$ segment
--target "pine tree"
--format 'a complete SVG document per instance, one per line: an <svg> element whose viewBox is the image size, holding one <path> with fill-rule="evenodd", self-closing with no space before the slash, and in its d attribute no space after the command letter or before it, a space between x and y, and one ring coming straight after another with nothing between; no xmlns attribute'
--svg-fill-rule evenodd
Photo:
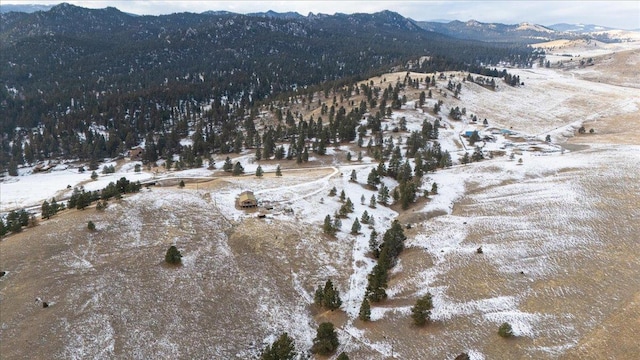
<svg viewBox="0 0 640 360"><path fill-rule="evenodd" d="M355 169L353 169L351 173L350 180L352 182L357 182L357 177Z"/></svg>
<svg viewBox="0 0 640 360"><path fill-rule="evenodd" d="M49 219L52 214L51 207L48 201L45 200L42 205L41 210L41 215L43 219Z"/></svg>
<svg viewBox="0 0 640 360"><path fill-rule="evenodd" d="M224 163L223 168L224 171L227 172L232 172L233 168L233 165L230 158L227 156Z"/></svg>
<svg viewBox="0 0 640 360"><path fill-rule="evenodd" d="M465 152L461 160L461 163L464 164L468 164L470 162L470 158L468 153L466 152Z"/></svg>
<svg viewBox="0 0 640 360"><path fill-rule="evenodd" d="M1 237L7 234L9 230L9 229L5 224L2 218L0 218L0 237Z"/></svg>
<svg viewBox="0 0 640 360"><path fill-rule="evenodd" d="M89 231L95 231L96 229L96 228L95 224L91 221L89 221L87 227Z"/></svg>
<svg viewBox="0 0 640 360"><path fill-rule="evenodd" d="M238 176L244 173L244 169L241 164L240 162L236 162L233 168L233 173L231 173L235 176Z"/></svg>
<svg viewBox="0 0 640 360"><path fill-rule="evenodd" d="M363 321L370 321L370 318L371 312L369 300L365 297L362 302L361 305L359 312L359 319Z"/></svg>
<svg viewBox="0 0 640 360"><path fill-rule="evenodd" d="M327 215L324 220L323 230L325 234L334 235L336 231L336 230L333 226L332 220L330 215Z"/></svg>
<svg viewBox="0 0 640 360"><path fill-rule="evenodd" d="M331 189L330 190L330 191L328 195L328 196L332 197L330 196L335 196L337 194L337 190L335 186Z"/></svg>
<svg viewBox="0 0 640 360"><path fill-rule="evenodd" d="M383 205L387 205L389 200L389 190L387 186L383 184L380 188L378 192L378 203L382 204Z"/></svg>
<svg viewBox="0 0 640 360"><path fill-rule="evenodd" d="M336 333L333 324L329 322L325 322L320 324L317 330L317 334L313 341L311 352L315 354L319 354L325 356L332 354L337 349L339 345L339 341Z"/></svg>
<svg viewBox="0 0 640 360"><path fill-rule="evenodd" d="M354 235L359 233L361 229L361 226L359 221L358 218L355 218L355 219L352 226L351 230L351 234L355 234Z"/></svg>
<svg viewBox="0 0 640 360"><path fill-rule="evenodd" d="M176 247L177 246L171 246L167 251L165 256L165 260L167 263L175 265L176 264L180 264L182 255L181 254Z"/></svg>
<svg viewBox="0 0 640 360"><path fill-rule="evenodd" d="M370 217L367 211L368 210L365 210L362 215L361 218L361 223L366 224L368 224Z"/></svg>
<svg viewBox="0 0 640 360"><path fill-rule="evenodd" d="M429 320L430 322L431 311L433 308L432 294L428 293L417 300L415 305L411 309L412 314L411 316L415 325L420 326L424 326Z"/></svg>
<svg viewBox="0 0 640 360"><path fill-rule="evenodd" d="M484 156L481 150L478 146L476 146L473 153L471 158L473 162L478 162L484 159Z"/></svg>
<svg viewBox="0 0 640 360"><path fill-rule="evenodd" d="M374 267L372 271L368 276L368 283L367 287L366 292L368 299L372 302L379 302L387 298L386 290L387 284L387 266L379 261Z"/></svg>
<svg viewBox="0 0 640 360"><path fill-rule="evenodd" d="M280 165L277 165L276 171L275 175L279 177L283 176L282 175L282 173Z"/></svg>
<svg viewBox="0 0 640 360"><path fill-rule="evenodd" d="M346 197L345 191L343 190L341 190L340 196L339 198L341 202L344 202Z"/></svg>
<svg viewBox="0 0 640 360"><path fill-rule="evenodd" d="M326 281L323 291L323 299L322 303L324 307L330 310L334 310L339 308L342 303L339 292L333 285L332 281L330 279Z"/></svg>
<svg viewBox="0 0 640 360"><path fill-rule="evenodd" d="M349 359L348 355L344 352L343 352L335 359L338 360L349 360Z"/></svg>
<svg viewBox="0 0 640 360"><path fill-rule="evenodd" d="M261 178L263 175L263 170L261 166L259 164L256 170L255 176Z"/></svg>
<svg viewBox="0 0 640 360"><path fill-rule="evenodd" d="M341 229L342 225L342 223L339 217L334 217L333 225L334 233Z"/></svg>
<svg viewBox="0 0 640 360"><path fill-rule="evenodd" d="M378 235L377 230L373 229L370 234L369 243L369 247L372 252L376 258L378 257L379 253L379 246L377 237Z"/></svg>
<svg viewBox="0 0 640 360"><path fill-rule="evenodd" d="M285 332L275 341L271 345L266 347L263 351L260 358L262 360L291 360L296 359L297 355L295 350L295 346L292 338Z"/></svg>
<svg viewBox="0 0 640 360"><path fill-rule="evenodd" d="M322 286L320 285L318 285L314 294L314 304L320 307L324 306L323 305L324 297L324 291Z"/></svg>
<svg viewBox="0 0 640 360"><path fill-rule="evenodd" d="M376 208L376 199L375 195L372 194L371 199L370 197L369 207L372 208Z"/></svg>
<svg viewBox="0 0 640 360"><path fill-rule="evenodd" d="M184 180L182 180L179 182L179 186L180 188L184 188L185 187L185 183Z"/></svg>
<svg viewBox="0 0 640 360"><path fill-rule="evenodd" d="M96 180L98 178L98 174L94 171L92 171L91 178L92 180Z"/></svg>
<svg viewBox="0 0 640 360"><path fill-rule="evenodd" d="M431 193L434 195L438 194L438 186L436 182L435 182L432 184Z"/></svg>

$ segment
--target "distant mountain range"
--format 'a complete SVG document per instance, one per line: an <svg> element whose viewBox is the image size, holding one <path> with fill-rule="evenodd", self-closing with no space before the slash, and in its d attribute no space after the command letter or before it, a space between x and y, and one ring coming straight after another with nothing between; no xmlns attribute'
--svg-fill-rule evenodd
<svg viewBox="0 0 640 360"><path fill-rule="evenodd" d="M16 12L31 13L38 11L47 11L51 9L54 5L49 5L27 4L0 4L0 13Z"/></svg>

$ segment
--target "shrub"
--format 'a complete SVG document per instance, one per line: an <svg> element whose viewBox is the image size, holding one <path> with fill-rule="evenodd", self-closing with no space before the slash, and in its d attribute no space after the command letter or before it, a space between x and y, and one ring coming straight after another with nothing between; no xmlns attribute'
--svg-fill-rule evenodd
<svg viewBox="0 0 640 360"><path fill-rule="evenodd" d="M170 264L180 264L182 255L181 254L176 247L177 246L171 246L167 251L165 257L165 261Z"/></svg>
<svg viewBox="0 0 640 360"><path fill-rule="evenodd" d="M505 322L506 323L501 324L498 330L498 334L502 337L507 338L513 337L513 331L511 326L509 323Z"/></svg>
<svg viewBox="0 0 640 360"><path fill-rule="evenodd" d="M95 225L92 221L88 221L87 227L89 231L94 231L96 230L96 226Z"/></svg>

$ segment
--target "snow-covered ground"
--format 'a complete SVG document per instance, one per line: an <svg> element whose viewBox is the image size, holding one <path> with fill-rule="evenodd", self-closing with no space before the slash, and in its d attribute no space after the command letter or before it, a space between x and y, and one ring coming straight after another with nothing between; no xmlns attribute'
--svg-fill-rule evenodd
<svg viewBox="0 0 640 360"><path fill-rule="evenodd" d="M160 173L135 172L133 163L123 165L114 173L90 180L91 173L58 167L50 172L7 177L0 185L0 211L39 205L54 196L64 198L77 186L95 191L124 176L133 181L191 178L218 180L178 187L152 188L113 204L96 221L99 234L65 241L70 247L56 257L74 259L63 272L71 277L80 277L85 285L53 300L72 314L55 329L66 334L64 357L117 357L119 346L140 347L134 358L177 355L247 358L286 330L301 348L308 348L315 333L315 320L309 311L315 286L332 277L342 296L344 316L338 328L343 349L356 359L409 358L450 358L465 350L474 359L496 358L509 352L514 358L555 358L577 347L592 327L605 321L614 309L619 309L637 284L637 260L613 256L618 252L639 250L632 240L640 213L628 204L638 197L640 149L637 145L593 145L582 151L569 151L562 146L584 122L620 115L636 115L640 107L637 90L590 82L554 69L508 70L519 75L525 85L514 89L500 83L496 92L465 81L459 100L448 98L441 109L440 146L451 153L455 166L424 175L421 190L429 190L435 181L439 191L401 215L387 206L369 207L369 199L378 193L364 186L369 173L377 164L370 158L348 162L341 160L350 147L329 148L326 157L313 156L311 168L299 168L283 160L283 177L273 176L278 163L263 162L264 178L253 177L258 164L250 152L230 157L245 167L245 176L231 177L220 169L225 157L216 158L216 170L198 169ZM369 235L374 228L380 236L399 215L409 225L406 253L391 273L387 302L372 305L371 325L356 320L369 274L375 263L369 252ZM405 116L408 131L419 130L424 119L435 120L430 110L437 99L428 99L424 109L415 109L414 98L384 122L391 127ZM429 292L434 295L433 326L424 331L410 327L409 313L416 298ZM147 253L161 250L171 243L185 248L184 267L174 273L161 268ZM339 211L341 190L355 205L334 240L321 234L324 218ZM274 206L262 221L235 207L236 196L243 190L252 190L261 204ZM115 252L140 259L136 266L120 261L116 268L96 250L113 231L119 234ZM481 162L461 166L459 158L474 151L463 134L471 129L494 138L479 143L487 157ZM509 322L519 339L517 344L507 344L494 333L502 322ZM145 281L161 286L170 284L178 290L169 296L135 288ZM363 224L359 235L350 234L351 224L367 210L376 225ZM166 303L190 313L180 321L158 310ZM42 228L74 224L62 215L43 223ZM447 119L450 107L466 107L461 122ZM471 122L471 113L489 121L489 127ZM386 133L397 143L409 133ZM609 263L623 270L608 269L616 278L600 270ZM0 329L18 327L11 316ZM147 314L138 309L148 303L155 304ZM392 189L398 183L385 177L384 183ZM123 293L123 300L103 300ZM201 343L212 336L218 340L208 344ZM122 341L122 330L132 334ZM349 181L353 170L358 181ZM327 195L334 186L338 195ZM129 316L140 324L127 323ZM55 242L53 233L45 240Z"/></svg>

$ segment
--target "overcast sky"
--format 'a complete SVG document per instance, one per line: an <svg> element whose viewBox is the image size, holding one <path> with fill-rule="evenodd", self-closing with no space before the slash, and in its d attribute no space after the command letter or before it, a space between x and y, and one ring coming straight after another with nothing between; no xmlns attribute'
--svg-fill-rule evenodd
<svg viewBox="0 0 640 360"><path fill-rule="evenodd" d="M395 1L391 0L383 1L372 0L362 1L214 1L125 0L69 0L65 2L84 7L93 8L115 7L125 12L143 15L156 15L180 12L193 12L198 13L209 10L224 10L239 13L260 12L270 10L281 12L294 11L306 16L309 12L327 14L364 12L369 13L385 10L391 10L416 20L457 20L466 21L472 19L482 22L497 22L507 24L526 22L548 25L559 23L592 24L625 29L640 29L640 1L484 1L480 0L472 1ZM1 0L1 4L58 4L61 0Z"/></svg>

